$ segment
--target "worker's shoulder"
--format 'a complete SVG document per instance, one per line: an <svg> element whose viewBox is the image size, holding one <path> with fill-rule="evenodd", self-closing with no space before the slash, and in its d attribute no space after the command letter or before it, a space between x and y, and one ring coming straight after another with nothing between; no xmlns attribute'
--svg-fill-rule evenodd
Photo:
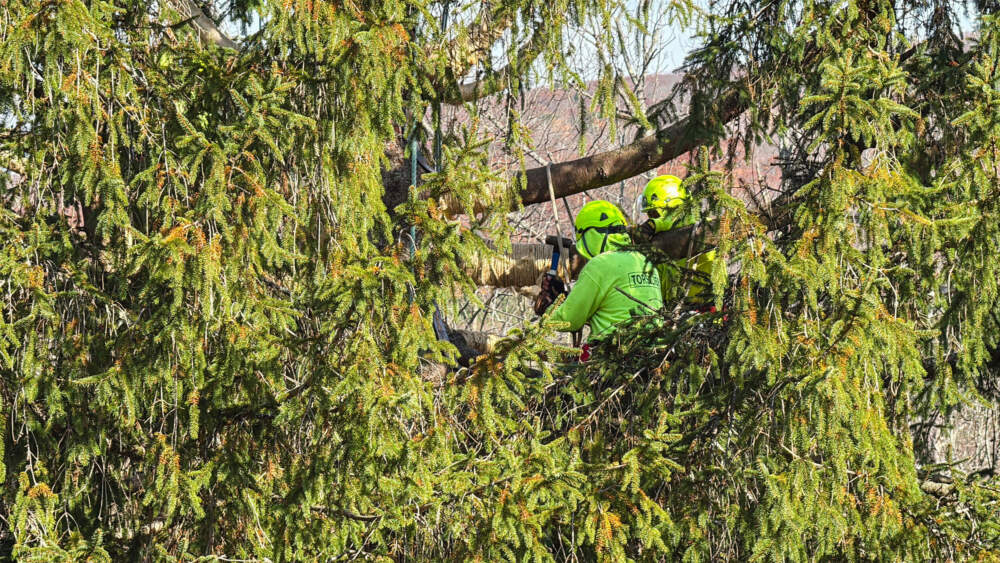
<svg viewBox="0 0 1000 563"><path fill-rule="evenodd" d="M642 264L648 261L647 257L641 252L634 250L620 250L618 251L606 252L599 255L590 260L589 262L618 264L627 263L635 263Z"/></svg>
<svg viewBox="0 0 1000 563"><path fill-rule="evenodd" d="M615 251L613 252L606 252L594 257L588 261L583 270L585 272L591 273L599 271L604 272L624 273L630 271L645 269L651 266L647 257L638 251Z"/></svg>

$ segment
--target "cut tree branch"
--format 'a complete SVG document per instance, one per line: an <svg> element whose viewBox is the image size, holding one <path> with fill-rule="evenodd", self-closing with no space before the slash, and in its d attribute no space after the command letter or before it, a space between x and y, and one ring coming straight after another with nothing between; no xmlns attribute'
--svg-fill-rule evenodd
<svg viewBox="0 0 1000 563"><path fill-rule="evenodd" d="M706 133L735 119L748 108L749 98L740 90L734 89L724 96L715 113L700 124L691 116L621 148L606 152L552 165L551 170L554 191L557 198L571 195L623 181L664 164L709 142ZM525 171L526 185L521 192L521 202L526 205L549 201L549 196L545 165Z"/></svg>
<svg viewBox="0 0 1000 563"><path fill-rule="evenodd" d="M699 121L697 116L692 115L621 148L569 161L551 164L551 171L554 195L560 198L623 181L655 168L710 142L716 131L741 115L749 107L749 98L741 89L733 88L725 95L715 112ZM520 195L520 201L524 206L549 201L549 194L545 165L527 170L524 174L526 181ZM453 201L446 197L442 202L442 209L451 216L462 214L464 210ZM481 212L486 206L477 204L473 212ZM514 182L520 182L520 172L516 172ZM483 194L484 198L488 198L490 194Z"/></svg>
<svg viewBox="0 0 1000 563"><path fill-rule="evenodd" d="M218 27L214 20L207 16L194 0L167 0L168 5L184 17L192 25L196 28L200 39L204 42L213 43L221 48L239 50L239 44L223 33Z"/></svg>
<svg viewBox="0 0 1000 563"><path fill-rule="evenodd" d="M465 269L479 286L522 288L536 285L540 276L550 270L553 248L550 244L522 244L514 243L512 247L512 252L508 255L482 256L471 256L465 265ZM575 251L572 240L564 249L570 273L575 276L583 266L584 262Z"/></svg>
<svg viewBox="0 0 1000 563"><path fill-rule="evenodd" d="M656 234L650 240L653 246L666 254L673 259L680 259L699 254L717 243L717 236L712 232L703 234L702 239L708 239L699 241L701 223Z"/></svg>

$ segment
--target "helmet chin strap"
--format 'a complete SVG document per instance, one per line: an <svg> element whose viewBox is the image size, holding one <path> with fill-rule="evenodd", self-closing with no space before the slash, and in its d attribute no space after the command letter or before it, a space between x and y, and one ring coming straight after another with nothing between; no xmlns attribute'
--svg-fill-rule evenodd
<svg viewBox="0 0 1000 563"><path fill-rule="evenodd" d="M587 258L592 258L596 255L590 250L587 238L587 231L581 234L581 239L583 243L584 248L589 256Z"/></svg>
<svg viewBox="0 0 1000 563"><path fill-rule="evenodd" d="M585 229L579 234L586 250L590 254L592 258L604 252L607 247L608 238L612 234L626 233L627 231L624 225L614 225L607 227L589 227ZM599 251L597 253L593 253L589 247L586 236L589 231L594 230L604 235L602 241Z"/></svg>

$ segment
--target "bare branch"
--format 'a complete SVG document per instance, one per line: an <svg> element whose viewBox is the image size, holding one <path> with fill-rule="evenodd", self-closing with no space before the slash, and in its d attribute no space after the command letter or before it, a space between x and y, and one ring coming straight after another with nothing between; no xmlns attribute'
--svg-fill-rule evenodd
<svg viewBox="0 0 1000 563"><path fill-rule="evenodd" d="M709 118L710 122L697 122L693 115L623 147L602 153L551 165L552 182L556 199L623 181L655 168L709 142L713 126L723 126L735 119L749 107L749 98L740 90L734 88L722 98L718 108ZM550 200L545 165L525 171L526 185L521 192L521 203L525 206ZM447 196L441 203L443 210L451 216L461 215L465 211ZM483 211L486 206L477 204L473 210L477 213ZM520 178L519 171L513 181L518 182ZM491 195L483 193L485 199Z"/></svg>
<svg viewBox="0 0 1000 563"><path fill-rule="evenodd" d="M921 489L925 493L939 497L945 496L951 493L954 488L954 485L949 483L943 483L930 480L925 480L919 484Z"/></svg>
<svg viewBox="0 0 1000 563"><path fill-rule="evenodd" d="M447 49L452 70L455 76L463 76L472 68L481 62L484 57L489 56L494 45L514 22L515 11L505 6L495 7L495 2L487 0L483 2L481 9L474 22L455 39L450 42Z"/></svg>
<svg viewBox="0 0 1000 563"><path fill-rule="evenodd" d="M239 50L239 44L224 34L212 19L207 16L194 0L167 0L168 5L183 16L197 29L200 39L205 42L213 43L221 48Z"/></svg>
<svg viewBox="0 0 1000 563"><path fill-rule="evenodd" d="M542 51L542 30L536 27L532 36L518 51L514 60L502 68L472 82L460 84L455 92L444 99L444 103L456 105L477 100L504 90L512 77L519 74L531 64Z"/></svg>
<svg viewBox="0 0 1000 563"><path fill-rule="evenodd" d="M552 165L551 172L556 197L563 197L622 181L662 165L706 143L705 127L696 127L691 116L621 148L606 152ZM521 193L521 202L526 205L547 201L549 197L546 176L546 168L542 166L525 171L526 186ZM721 101L712 122L704 125L724 125L736 118L747 109L750 99L740 91L733 89Z"/></svg>
<svg viewBox="0 0 1000 563"><path fill-rule="evenodd" d="M23 159L14 155L13 151L5 149L0 149L0 170L6 170L14 173L22 177L27 176L27 167Z"/></svg>

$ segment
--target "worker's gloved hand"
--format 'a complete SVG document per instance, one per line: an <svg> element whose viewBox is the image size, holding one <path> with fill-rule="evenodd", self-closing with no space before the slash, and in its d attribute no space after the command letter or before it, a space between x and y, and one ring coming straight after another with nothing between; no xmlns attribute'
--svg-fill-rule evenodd
<svg viewBox="0 0 1000 563"><path fill-rule="evenodd" d="M660 217L650 218L639 226L639 234L648 239L652 238L657 233L668 231L680 226L676 222L674 217L670 216L658 216Z"/></svg>
<svg viewBox="0 0 1000 563"><path fill-rule="evenodd" d="M643 223L639 227L639 231L642 236L648 239L652 237L656 232L656 225L653 219L649 219Z"/></svg>
<svg viewBox="0 0 1000 563"><path fill-rule="evenodd" d="M536 298L533 306L534 310L537 315L542 315L559 296L566 293L565 283L556 275L545 274L540 283L541 290Z"/></svg>

